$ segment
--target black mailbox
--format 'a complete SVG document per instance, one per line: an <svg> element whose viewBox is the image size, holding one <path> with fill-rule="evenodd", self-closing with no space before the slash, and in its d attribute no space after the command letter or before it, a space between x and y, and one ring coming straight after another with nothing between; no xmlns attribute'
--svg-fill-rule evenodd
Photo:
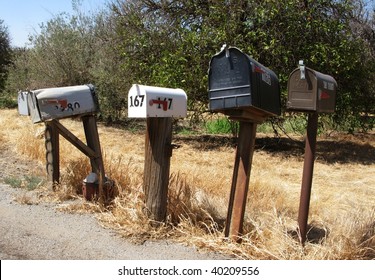
<svg viewBox="0 0 375 280"><path fill-rule="evenodd" d="M300 61L300 66L291 73L288 80L288 92L287 109L295 111L306 111L327 113L334 112L336 101L336 94L337 84L334 78L330 76L311 69L304 66L302 61Z"/></svg>
<svg viewBox="0 0 375 280"><path fill-rule="evenodd" d="M209 69L209 100L210 110L230 115L237 111L247 111L260 113L265 117L275 115L280 115L281 111L280 104L280 90L278 78L274 72L259 63L238 49L233 47L228 48L224 46L221 51L211 58Z"/></svg>

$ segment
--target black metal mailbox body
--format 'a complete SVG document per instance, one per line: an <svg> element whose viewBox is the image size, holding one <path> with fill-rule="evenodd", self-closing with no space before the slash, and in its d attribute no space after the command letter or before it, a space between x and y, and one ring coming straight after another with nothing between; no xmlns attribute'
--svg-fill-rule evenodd
<svg viewBox="0 0 375 280"><path fill-rule="evenodd" d="M333 77L319 72L306 67L301 64L299 68L295 69L290 75L288 81L288 90L287 109L294 111L302 111L324 113L331 113L335 111L336 97L337 83Z"/></svg>
<svg viewBox="0 0 375 280"><path fill-rule="evenodd" d="M211 111L221 112L228 115L237 110L261 112L262 115L267 116L280 115L281 111L280 100L280 88L278 78L274 72L259 63L238 49L233 47L225 48L211 58L209 69L209 103Z"/></svg>

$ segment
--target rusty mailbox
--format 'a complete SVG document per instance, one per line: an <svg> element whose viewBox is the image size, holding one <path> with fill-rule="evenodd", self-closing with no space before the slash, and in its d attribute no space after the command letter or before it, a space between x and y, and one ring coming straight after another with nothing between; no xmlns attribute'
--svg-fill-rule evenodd
<svg viewBox="0 0 375 280"><path fill-rule="evenodd" d="M337 83L334 78L330 76L311 69L305 66L301 60L299 66L290 74L288 82L288 90L287 109L294 111L325 113L331 113L335 111Z"/></svg>
<svg viewBox="0 0 375 280"><path fill-rule="evenodd" d="M212 57L209 66L209 105L211 111L221 112L230 116L234 110L243 110L253 112L260 112L265 116L279 115L281 113L280 98L280 90L278 78L274 72L259 63L235 47L228 47L224 46L221 51Z"/></svg>
<svg viewBox="0 0 375 280"><path fill-rule="evenodd" d="M35 90L30 92L28 98L28 106L32 121L35 123L46 121L90 114L95 114L98 110L98 104L93 85L81 85L77 86L70 86L66 87L50 88Z"/></svg>

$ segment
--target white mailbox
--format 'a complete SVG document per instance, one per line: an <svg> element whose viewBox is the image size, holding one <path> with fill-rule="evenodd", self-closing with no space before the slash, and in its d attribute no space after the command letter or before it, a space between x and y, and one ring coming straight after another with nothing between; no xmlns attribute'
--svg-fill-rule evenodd
<svg viewBox="0 0 375 280"><path fill-rule="evenodd" d="M79 86L74 86L42 89L31 91L28 98L28 107L33 123L36 123L49 120L65 118L74 116L94 113L98 111L98 103L95 94L94 86L90 85L81 85Z"/></svg>
<svg viewBox="0 0 375 280"><path fill-rule="evenodd" d="M28 116L30 115L28 105L28 101L27 101L29 93L27 92L19 91L18 94L18 111L20 115Z"/></svg>
<svg viewBox="0 0 375 280"><path fill-rule="evenodd" d="M175 89L134 84L129 91L128 98L128 117L131 118L163 117L168 117L183 118L187 116L187 94L181 89Z"/></svg>

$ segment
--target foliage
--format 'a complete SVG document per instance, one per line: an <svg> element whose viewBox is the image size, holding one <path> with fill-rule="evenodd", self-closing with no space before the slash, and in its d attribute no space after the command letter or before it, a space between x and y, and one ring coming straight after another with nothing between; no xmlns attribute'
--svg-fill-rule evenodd
<svg viewBox="0 0 375 280"><path fill-rule="evenodd" d="M9 33L7 28L4 24L4 21L0 19L0 93L3 91L7 77L8 71L7 67L11 62L11 53L10 40Z"/></svg>
<svg viewBox="0 0 375 280"><path fill-rule="evenodd" d="M108 122L124 121L126 114L128 88L135 83L184 89L188 95L188 105L194 122L208 109L207 74L210 59L224 43L237 47L277 73L282 91L282 108L285 108L288 75L296 67L298 60L303 59L308 67L333 76L338 81L337 108L335 113L324 117L328 123L333 123L336 129L344 129L348 131L372 129L374 125L375 87L373 80L375 76L375 17L362 0L255 0L250 1L166 0L113 0L108 8L94 14L85 14L80 9L80 0L73 0L74 15L61 14L42 24L40 33L30 36L30 48L16 50L5 91L15 93L18 89L35 88L90 83L96 85L101 106L101 118ZM284 112L277 122L286 120L289 116Z"/></svg>
<svg viewBox="0 0 375 280"><path fill-rule="evenodd" d="M28 190L33 190L44 184L44 179L41 178L36 176L30 176L26 175L22 178L14 177L8 177L4 178L4 182L15 188L24 188Z"/></svg>
<svg viewBox="0 0 375 280"><path fill-rule="evenodd" d="M239 128L238 122L230 120L227 118L217 118L219 119L211 120L206 122L205 127L208 133L213 134L231 134L234 136L236 136L238 132Z"/></svg>
<svg viewBox="0 0 375 280"><path fill-rule="evenodd" d="M335 77L339 85L339 92L337 100L337 112L332 117L338 125L346 125L371 129L372 125L366 118L362 119L355 117L361 114L368 116L374 113L374 89L369 84L374 73L374 48L369 46L362 33L353 31L353 24L362 21L360 26L374 30L360 8L361 1L335 1L331 0L305 1L298 0L216 1L175 1L133 0L131 1L119 1L112 6L118 24L117 33L122 43L120 47L124 57L124 68L130 70L129 75L132 81L174 87L183 87L189 96L191 110L197 101L207 102L207 72L209 59L219 48L224 43L236 46L279 74L282 91L282 105L286 100L286 86L288 75L296 66L298 60L305 59L305 63L312 68Z"/></svg>
<svg viewBox="0 0 375 280"><path fill-rule="evenodd" d="M5 97L0 97L0 108L4 109L7 108L17 108L17 104L18 105L16 101L7 96Z"/></svg>

